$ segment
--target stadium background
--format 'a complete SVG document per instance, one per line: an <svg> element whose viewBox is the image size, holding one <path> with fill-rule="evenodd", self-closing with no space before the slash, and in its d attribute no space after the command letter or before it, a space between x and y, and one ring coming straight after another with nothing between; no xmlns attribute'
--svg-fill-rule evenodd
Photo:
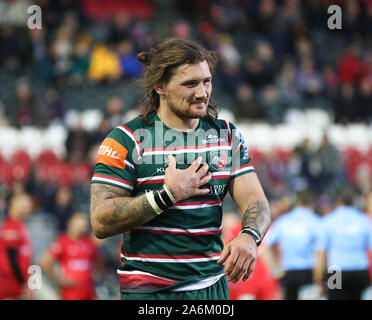
<svg viewBox="0 0 372 320"><path fill-rule="evenodd" d="M2 0L0 4L0 220L6 216L8 201L11 194L25 191L33 196L37 208L27 223L34 249L33 263L66 226L66 219L75 211L89 212L89 197L90 181L98 145L113 127L134 117L141 109L139 104L143 91L136 80L141 77L142 67L136 62L136 54L168 36L192 38L218 53L220 61L213 83L213 97L221 109L220 117L234 122L244 135L254 164L270 202L274 220L291 206L295 190L310 189L316 197L315 210L320 216L332 211L334 191L341 185L351 185L357 192L356 203L359 208L372 216L372 53L371 49L372 1L275 0L180 0L176 1L156 0L82 0L78 1L68 0ZM101 242L100 249L106 260L106 273L96 276L97 299L117 298L118 280L115 272L118 262L119 235ZM43 30L29 30L27 26L27 9L33 3L42 8ZM327 7L338 3L342 8L342 30L328 30L327 25ZM44 284L37 298L58 298L53 283L43 278ZM225 212L237 212L233 202L227 198Z"/></svg>

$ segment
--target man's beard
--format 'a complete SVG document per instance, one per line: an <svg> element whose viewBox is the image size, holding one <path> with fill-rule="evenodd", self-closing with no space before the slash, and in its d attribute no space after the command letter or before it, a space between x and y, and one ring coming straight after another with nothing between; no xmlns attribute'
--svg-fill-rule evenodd
<svg viewBox="0 0 372 320"><path fill-rule="evenodd" d="M198 118L201 119L206 117L208 113L208 108L209 99L207 100L192 102L190 103L190 107L186 110L181 109L177 108L173 102L171 100L167 99L167 104L169 109L178 117L182 119L194 119ZM196 111L192 109L192 103L199 103L197 102L202 102L205 104L205 108Z"/></svg>

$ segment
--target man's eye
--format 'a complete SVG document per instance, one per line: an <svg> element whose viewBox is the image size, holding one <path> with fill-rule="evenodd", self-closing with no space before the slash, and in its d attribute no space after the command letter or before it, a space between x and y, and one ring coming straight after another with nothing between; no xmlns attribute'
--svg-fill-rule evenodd
<svg viewBox="0 0 372 320"><path fill-rule="evenodd" d="M191 88L196 86L197 84L198 83L191 82L189 83L185 83L184 86L189 87Z"/></svg>

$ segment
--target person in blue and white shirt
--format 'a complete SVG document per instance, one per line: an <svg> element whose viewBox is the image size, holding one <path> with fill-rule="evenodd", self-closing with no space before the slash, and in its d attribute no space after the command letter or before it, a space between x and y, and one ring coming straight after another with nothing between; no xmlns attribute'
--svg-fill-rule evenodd
<svg viewBox="0 0 372 320"><path fill-rule="evenodd" d="M337 193L337 205L334 211L322 218L320 231L317 246L317 260L315 273L317 284L321 286L323 283L326 270L329 277L327 283L328 300L360 300L365 289L369 288L370 282L368 269L369 265L368 257L372 252L372 227L367 215L363 213L353 206L354 193L352 189L345 187ZM338 278L336 272L340 272Z"/></svg>
<svg viewBox="0 0 372 320"><path fill-rule="evenodd" d="M314 212L311 207L312 202L312 195L307 191L301 191L297 193L296 202L292 210L284 214L274 222L266 237L265 246L270 257L272 257L272 270L280 270L279 274L282 292L284 300L297 300L299 297L299 292L302 287L313 284L313 269L315 261L315 248L320 219Z"/></svg>

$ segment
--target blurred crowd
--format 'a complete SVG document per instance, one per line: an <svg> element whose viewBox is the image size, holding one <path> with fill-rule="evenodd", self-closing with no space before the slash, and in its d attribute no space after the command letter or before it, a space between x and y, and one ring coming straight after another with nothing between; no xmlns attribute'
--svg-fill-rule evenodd
<svg viewBox="0 0 372 320"><path fill-rule="evenodd" d="M321 0L314 1L284 0L221 0L217 1L201 0L168 2L159 0L123 1L113 0L101 2L89 0L74 1L70 0L50 1L9 0L1 2L0 13L3 18L0 22L0 66L2 70L20 77L32 74L49 83L42 103L21 83L16 85L15 95L13 101L2 101L5 114L12 125L18 126L27 125L25 113L29 114L29 124L45 126L56 117L62 117L63 102L60 98L66 88L83 86L89 84L125 83L141 76L142 68L136 59L137 53L150 48L159 40L169 36L188 37L198 40L208 48L216 51L221 59L214 79L215 97L222 97L222 108L229 108L241 119L274 123L281 122L286 111L292 108L304 109L315 107L327 109L337 122L345 123L358 121L367 122L371 121L372 77L372 58L370 47L370 34L372 23L372 2L368 0L333 1ZM43 29L29 30L26 26L25 7L32 3L41 6L43 17ZM327 25L327 8L332 3L342 6L342 31L328 30Z"/></svg>
<svg viewBox="0 0 372 320"><path fill-rule="evenodd" d="M87 85L93 87L97 95L105 88L117 85L124 89L142 76L142 68L136 59L137 53L149 49L159 40L169 36L192 38L218 53L220 60L213 82L213 96L220 107L233 113L239 123L283 123L286 112L292 109L322 108L330 114L334 122L344 125L352 123L372 124L372 55L370 39L372 28L372 1L366 0L329 1L325 0L217 0L181 0L177 1L149 0L104 1L84 0L4 0L0 4L0 127L24 128L30 126L44 129L56 124L65 126L68 132L64 146L66 153L61 157L47 149L34 159L24 150L14 153L9 159L0 153L0 220L7 215L11 195L27 193L33 197L35 214L51 217L56 228L54 236L66 232L69 218L76 212L89 213L89 196L90 180L95 161L97 147L110 130L141 110L137 102L132 109L123 96L111 95L98 107L104 116L95 130L87 130L79 119L71 125L66 114L76 106L68 105L66 93L79 95ZM296 191L309 190L314 196L314 210L322 217L333 210L335 193L341 185L350 184L356 193L356 204L360 210L371 213L366 200L372 189L372 148L363 152L355 148L340 150L333 145L325 133L320 145L315 147L306 139L292 150L276 149L267 152L251 149L250 155L272 207L274 218L288 211L290 199ZM337 3L343 8L342 31L327 29L327 6ZM43 29L27 29L25 10L31 3L41 6ZM102 244L109 272L113 273L117 263L117 247ZM98 99L93 97L90 105L95 107ZM43 84L43 89L35 87L34 83ZM6 85L10 92L1 91Z"/></svg>

